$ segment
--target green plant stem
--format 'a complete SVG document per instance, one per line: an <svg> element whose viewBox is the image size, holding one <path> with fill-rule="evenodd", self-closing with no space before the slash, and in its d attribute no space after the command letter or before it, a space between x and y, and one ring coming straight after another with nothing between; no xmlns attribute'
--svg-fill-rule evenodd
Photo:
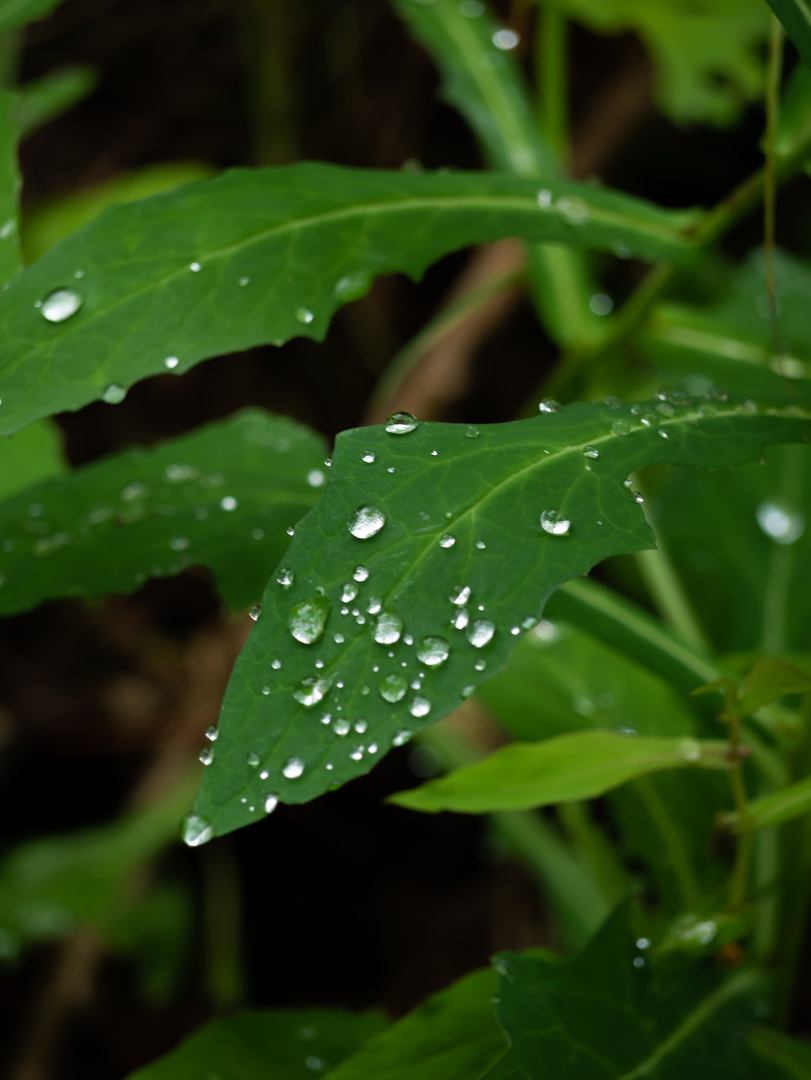
<svg viewBox="0 0 811 1080"><path fill-rule="evenodd" d="M687 597L661 538L657 537L657 548L635 553L635 559L650 594L666 623L690 646L698 651L710 653L711 647Z"/></svg>
<svg viewBox="0 0 811 1080"><path fill-rule="evenodd" d="M741 824L741 831L736 842L736 852L730 884L729 897L729 907L734 910L740 909L745 905L753 840L753 832L747 823L747 800L740 765L729 773L734 805ZM732 733L740 723L736 720L730 727L731 736L730 740L731 746L737 755L739 748L739 737L737 732L733 739Z"/></svg>
<svg viewBox="0 0 811 1080"><path fill-rule="evenodd" d="M225 1011L237 1005L244 997L243 976L240 958L240 921L241 901L238 865L230 841L221 839L218 843L205 848L201 854L204 889L204 910L203 917L206 948L206 964L204 982L207 997L216 1010Z"/></svg>
<svg viewBox="0 0 811 1080"><path fill-rule="evenodd" d="M536 27L536 40L538 111L540 127L564 164L568 158L568 44L567 20L554 0L547 0L539 6Z"/></svg>
<svg viewBox="0 0 811 1080"><path fill-rule="evenodd" d="M766 118L764 196L764 240L765 286L775 354L782 352L781 347L775 286L775 220L776 198L775 141L779 109L779 91L782 66L783 38L782 25L773 14L771 18L766 93Z"/></svg>

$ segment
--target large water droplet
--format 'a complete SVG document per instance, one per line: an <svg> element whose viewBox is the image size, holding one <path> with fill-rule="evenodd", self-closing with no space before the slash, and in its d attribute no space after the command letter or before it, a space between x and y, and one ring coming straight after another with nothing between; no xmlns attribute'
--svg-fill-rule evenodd
<svg viewBox="0 0 811 1080"><path fill-rule="evenodd" d="M612 433L618 436L625 436L629 434L631 430L631 426L629 422L622 419L615 420L612 425Z"/></svg>
<svg viewBox="0 0 811 1080"><path fill-rule="evenodd" d="M549 509L543 511L540 517L540 522L544 531L552 535L564 535L568 533L571 525L570 519L564 514L559 511Z"/></svg>
<svg viewBox="0 0 811 1080"><path fill-rule="evenodd" d="M294 573L290 570L286 568L280 568L277 573L276 578L277 583L286 589L293 585L294 581Z"/></svg>
<svg viewBox="0 0 811 1080"><path fill-rule="evenodd" d="M406 694L408 687L408 681L406 676L401 674L396 673L388 676L382 680L379 688L381 696L388 702L393 703L399 702Z"/></svg>
<svg viewBox="0 0 811 1080"><path fill-rule="evenodd" d="M456 538L452 534L446 533L439 538L439 546L445 549L451 548L456 543Z"/></svg>
<svg viewBox="0 0 811 1080"><path fill-rule="evenodd" d="M550 398L546 398L539 403L539 411L542 413L555 413L560 411L561 407L560 403L555 400Z"/></svg>
<svg viewBox="0 0 811 1080"><path fill-rule="evenodd" d="M469 586L455 586L449 596L451 603L458 605L465 605L469 599L471 594L471 590Z"/></svg>
<svg viewBox="0 0 811 1080"><path fill-rule="evenodd" d="M366 451L362 456L362 461L365 463L374 463L376 455L373 451Z"/></svg>
<svg viewBox="0 0 811 1080"><path fill-rule="evenodd" d="M363 582L367 580L369 576L369 572L367 568L359 564L354 570L353 577L356 582Z"/></svg>
<svg viewBox="0 0 811 1080"><path fill-rule="evenodd" d="M181 838L189 846L194 847L199 846L209 841L214 835L213 824L202 814L190 813L183 818L181 825Z"/></svg>
<svg viewBox="0 0 811 1080"><path fill-rule="evenodd" d="M352 535L359 539L367 539L377 534L382 529L386 522L386 516L379 508L372 506L363 506L355 510L347 523L347 527Z"/></svg>
<svg viewBox="0 0 811 1080"><path fill-rule="evenodd" d="M373 633L374 640L380 644L389 645L396 643L399 639L401 635L403 627L403 620L397 613L384 611L378 616L374 626Z"/></svg>
<svg viewBox="0 0 811 1080"><path fill-rule="evenodd" d="M416 694L409 704L409 712L415 717L422 717L427 715L431 708L431 702L426 698Z"/></svg>
<svg viewBox="0 0 811 1080"><path fill-rule="evenodd" d="M447 642L441 637L430 636L423 639L420 643L417 649L417 656L420 661L430 667L440 665L446 661L449 655L449 647Z"/></svg>
<svg viewBox="0 0 811 1080"><path fill-rule="evenodd" d="M404 435L414 431L418 427L419 422L412 414L405 412L398 412L390 415L385 424L385 429L389 434L396 435Z"/></svg>
<svg viewBox="0 0 811 1080"><path fill-rule="evenodd" d="M312 323L314 316L311 310L303 306L296 308L294 315L297 321L305 325Z"/></svg>
<svg viewBox="0 0 811 1080"><path fill-rule="evenodd" d="M305 763L301 758L295 757L291 757L286 763L282 771L286 779L294 779L298 778L303 774L305 767Z"/></svg>
<svg viewBox="0 0 811 1080"><path fill-rule="evenodd" d="M356 584L351 583L347 583L342 586L341 599L343 603L350 603L358 594L358 588Z"/></svg>
<svg viewBox="0 0 811 1080"><path fill-rule="evenodd" d="M269 814L275 810L279 802L278 797L274 794L269 794L265 797L264 804L264 809L266 814Z"/></svg>
<svg viewBox="0 0 811 1080"><path fill-rule="evenodd" d="M777 543L785 545L793 543L801 537L805 530L805 521L804 517L797 508L784 501L771 501L762 504L757 508L756 515L757 521L762 531L771 539Z"/></svg>
<svg viewBox="0 0 811 1080"><path fill-rule="evenodd" d="M60 323L70 318L81 308L83 301L81 295L74 290L61 288L53 291L47 295L40 305L40 312L45 319L52 323Z"/></svg>
<svg viewBox="0 0 811 1080"><path fill-rule="evenodd" d="M294 698L305 707L309 708L322 701L329 691L331 684L331 680L326 678L306 677L301 680L293 693Z"/></svg>
<svg viewBox="0 0 811 1080"><path fill-rule="evenodd" d="M467 636L468 640L474 647L479 648L483 647L491 641L494 635L496 629L495 625L492 621L485 619L479 619L470 624L467 629Z"/></svg>
<svg viewBox="0 0 811 1080"><path fill-rule="evenodd" d="M288 618L288 627L292 636L303 644L313 644L321 638L331 609L331 604L327 597L318 595L293 607Z"/></svg>
<svg viewBox="0 0 811 1080"><path fill-rule="evenodd" d="M107 386L102 395L102 399L105 403L112 404L117 404L122 402L126 396L126 389L116 384L111 384Z"/></svg>
<svg viewBox="0 0 811 1080"><path fill-rule="evenodd" d="M468 626L469 620L469 613L467 607L461 607L455 611L451 619L451 623L454 628L458 630L464 629Z"/></svg>

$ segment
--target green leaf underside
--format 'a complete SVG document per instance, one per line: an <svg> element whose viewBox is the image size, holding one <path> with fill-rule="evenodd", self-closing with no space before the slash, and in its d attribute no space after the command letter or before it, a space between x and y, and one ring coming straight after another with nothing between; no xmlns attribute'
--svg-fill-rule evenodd
<svg viewBox="0 0 811 1080"><path fill-rule="evenodd" d="M4 33L10 30L43 17L60 4L62 0L0 0L0 33Z"/></svg>
<svg viewBox="0 0 811 1080"><path fill-rule="evenodd" d="M10 614L59 596L97 596L135 591L148 577L174 574L189 566L203 564L214 572L222 596L232 608L253 604L289 541L285 530L312 505L325 478L321 437L291 420L248 409L235 416L149 450L132 449L77 469L62 478L40 482L0 504L0 614Z"/></svg>
<svg viewBox="0 0 811 1080"><path fill-rule="evenodd" d="M352 1013L343 1011L314 1009L310 1010L241 1010L229 1016L215 1019L193 1034L174 1051L155 1062L131 1074L129 1080L210 1080L219 1076L231 1080L311 1080L356 1051L370 1038L386 1027L386 1019L379 1012Z"/></svg>
<svg viewBox="0 0 811 1080"><path fill-rule="evenodd" d="M495 1017L492 1000L497 988L496 975L490 968L469 974L446 990L436 994L401 1020L370 1040L361 1050L329 1073L329 1080L412 1080L476 1080L506 1051L506 1041Z"/></svg>
<svg viewBox="0 0 811 1080"><path fill-rule="evenodd" d="M811 7L806 0L766 0L774 13L784 26L787 33L806 65L811 66Z"/></svg>
<svg viewBox="0 0 811 1080"><path fill-rule="evenodd" d="M0 90L0 287L8 282L18 273L20 266L17 201L20 183L16 152L17 130L13 118L16 96L10 91Z"/></svg>
<svg viewBox="0 0 811 1080"><path fill-rule="evenodd" d="M529 1080L681 1080L685 1075L698 1080L715 1080L719 1075L744 1080L754 1076L743 1055L742 1040L755 1008L763 1004L762 977L746 969L730 975L719 974L707 965L693 964L689 977L678 980L651 973L643 953L636 949L626 926L627 910L623 906L611 916L581 954L573 960L551 965L505 953L494 962L501 975L496 1013L511 1042L510 1058Z"/></svg>
<svg viewBox="0 0 811 1080"><path fill-rule="evenodd" d="M242 651L227 691L213 764L206 771L196 808L222 834L256 819L268 793L286 802L302 802L367 771L391 745L453 710L477 685L504 665L517 635L539 615L549 594L567 578L583 574L608 555L651 547L654 537L624 480L634 468L659 463L729 466L756 458L768 442L811 439L810 412L796 403L763 405L730 401L682 407L665 416L652 403L641 406L574 405L533 419L470 430L463 425L421 424L409 435L391 435L378 426L340 434L325 495L298 527L284 565L295 577L292 586L269 583L261 617ZM459 608L448 599L457 586L470 586L469 621L490 620L496 628L491 640L477 648L449 622ZM310 646L293 639L287 623L293 609L314 601L328 612L323 638ZM403 636L393 645L380 644L372 637L374 599L404 620ZM351 516L361 506L377 507L387 518L381 531L367 539L358 539L347 530ZM437 667L418 663L415 649L429 635L446 640L450 657ZM329 680L324 699L308 709L293 696L303 679ZM541 527L540 514L555 509L572 520L567 535L551 535ZM380 696L382 680L405 675L410 689L394 704ZM369 570L352 601L340 600L358 564ZM334 725L348 720L352 729L341 737ZM258 767L247 765L247 754L258 755ZM453 546L440 546L445 535L454 538ZM282 772L291 761L296 777ZM598 459L583 454L591 446Z"/></svg>
<svg viewBox="0 0 811 1080"><path fill-rule="evenodd" d="M411 809L432 812L443 810L471 813L524 809L596 797L633 779L663 770L688 767L728 769L727 744L721 741L699 741L688 737L679 739L623 735L612 731L591 730L562 735L537 743L514 743L496 751L483 761L457 770L449 775L390 797L391 802Z"/></svg>
<svg viewBox="0 0 811 1080"><path fill-rule="evenodd" d="M634 254L657 260L688 260L697 248L680 229L695 221L695 215L664 211L635 199L587 185L550 182L551 206L538 207L538 182L493 174L429 174L418 176L306 164L266 170L238 170L133 204L109 208L95 221L51 250L15 280L0 301L0 433L11 432L44 415L75 408L102 396L109 385L124 386L165 369L166 357L178 357L177 373L205 358L270 342L278 345L299 334L321 341L338 306L363 294L375 276L402 270L414 278L441 256L467 245L512 236L608 249L623 245ZM70 319L49 323L37 307L53 290L66 288L79 294L83 305ZM572 206L589 220L572 223Z"/></svg>

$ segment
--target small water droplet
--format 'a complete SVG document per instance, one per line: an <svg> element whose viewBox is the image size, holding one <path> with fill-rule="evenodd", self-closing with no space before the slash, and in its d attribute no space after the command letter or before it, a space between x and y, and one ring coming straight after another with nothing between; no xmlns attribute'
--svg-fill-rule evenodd
<svg viewBox="0 0 811 1080"><path fill-rule="evenodd" d="M644 502L644 496L638 491L632 489L631 494L633 499L636 503L641 504Z"/></svg>
<svg viewBox="0 0 811 1080"><path fill-rule="evenodd" d="M612 433L618 436L625 436L629 434L631 430L631 426L629 422L622 419L615 420L612 425Z"/></svg>
<svg viewBox="0 0 811 1080"><path fill-rule="evenodd" d="M486 550L486 543L480 539L475 542L475 547L480 550Z"/></svg>
<svg viewBox="0 0 811 1080"><path fill-rule="evenodd" d="M127 393L126 389L116 384L110 384L105 389L102 395L102 399L105 403L112 404L117 404L122 402L125 398Z"/></svg>
<svg viewBox="0 0 811 1080"><path fill-rule="evenodd" d="M249 614L250 618L254 621L258 621L261 613L261 604L254 604L249 610Z"/></svg>
<svg viewBox="0 0 811 1080"><path fill-rule="evenodd" d="M192 272L199 272L202 268L201 264L195 260L194 262L190 263L189 268Z"/></svg>
<svg viewBox="0 0 811 1080"><path fill-rule="evenodd" d="M293 607L288 618L288 628L292 636L298 641L304 644L313 644L321 638L331 609L331 602L325 596L316 596Z"/></svg>
<svg viewBox="0 0 811 1080"><path fill-rule="evenodd" d="M479 619L470 624L467 629L467 636L468 640L474 647L479 648L483 647L491 641L495 633L496 627L492 621L484 619Z"/></svg>
<svg viewBox="0 0 811 1080"><path fill-rule="evenodd" d="M412 432L419 426L419 422L412 414L405 412L398 412L390 415L385 424L385 431L390 434L395 435L404 435Z"/></svg>
<svg viewBox="0 0 811 1080"><path fill-rule="evenodd" d="M645 961L643 957L635 957L633 960L633 966L636 968L645 968Z"/></svg>
<svg viewBox="0 0 811 1080"><path fill-rule="evenodd" d="M359 719L355 721L353 726L356 733L362 734L366 731L368 727L368 722L364 719ZM367 692L368 694L368 688L365 688Z"/></svg>
<svg viewBox="0 0 811 1080"><path fill-rule="evenodd" d="M291 757L286 763L282 771L283 775L288 779L295 779L300 777L303 773L305 769L305 763L301 758L295 757Z"/></svg>
<svg viewBox="0 0 811 1080"><path fill-rule="evenodd" d="M369 576L369 572L367 568L363 566L357 566L352 574L355 581L360 583L366 581Z"/></svg>
<svg viewBox="0 0 811 1080"><path fill-rule="evenodd" d="M392 746L397 747L402 746L411 739L413 732L407 729L399 729L392 738Z"/></svg>
<svg viewBox="0 0 811 1080"><path fill-rule="evenodd" d="M342 602L348 603L355 599L358 594L358 588L356 584L352 583L347 583L342 586L341 597Z"/></svg>
<svg viewBox="0 0 811 1080"><path fill-rule="evenodd" d="M454 628L458 630L465 629L469 623L469 613L467 607L461 607L455 611L451 619L451 623Z"/></svg>
<svg viewBox="0 0 811 1080"><path fill-rule="evenodd" d="M199 753L198 757L201 763L205 766L212 764L214 760L214 749L211 747L204 747Z"/></svg>
<svg viewBox="0 0 811 1080"><path fill-rule="evenodd" d="M171 370L177 367L179 363L179 359L175 356L171 356L164 359L164 364L166 368Z"/></svg>
<svg viewBox="0 0 811 1080"><path fill-rule="evenodd" d="M175 537L170 540L170 546L172 550L179 552L186 550L189 547L190 543L189 539L185 537Z"/></svg>
<svg viewBox="0 0 811 1080"><path fill-rule="evenodd" d="M241 287L245 287L250 284L250 277L246 276L241 276L238 280L238 285Z"/></svg>
<svg viewBox="0 0 811 1080"><path fill-rule="evenodd" d="M417 649L417 656L420 661L430 667L438 666L445 662L449 655L449 647L447 642L441 637L430 636L423 639L420 643Z"/></svg>
<svg viewBox="0 0 811 1080"><path fill-rule="evenodd" d="M331 684L331 680L326 678L306 677L301 680L293 693L293 697L306 708L310 708L322 701L329 691Z"/></svg>
<svg viewBox="0 0 811 1080"><path fill-rule="evenodd" d="M247 765L253 768L257 767L260 763L260 757L258 753L254 752L249 752L246 758Z"/></svg>
<svg viewBox="0 0 811 1080"><path fill-rule="evenodd" d="M599 458L599 451L595 447L591 445L587 445L584 450L583 453L584 456L591 459L595 459Z"/></svg>
<svg viewBox="0 0 811 1080"><path fill-rule="evenodd" d="M446 533L439 538L439 546L445 549L451 548L456 543L456 538L452 534Z"/></svg>
<svg viewBox="0 0 811 1080"><path fill-rule="evenodd" d="M279 585L286 589L293 585L294 581L294 573L289 569L285 568L281 568L277 571L276 580Z"/></svg>
<svg viewBox="0 0 811 1080"><path fill-rule="evenodd" d="M219 734L218 727L212 725L207 728L205 733L206 737L209 741L214 742L218 739Z"/></svg>
<svg viewBox="0 0 811 1080"><path fill-rule="evenodd" d="M345 641L345 636L341 633L336 633L333 635L333 639L336 644L343 644Z"/></svg>
<svg viewBox="0 0 811 1080"><path fill-rule="evenodd" d="M539 404L539 411L542 413L555 413L560 411L561 407L560 403L550 398L542 400Z"/></svg>
<svg viewBox="0 0 811 1080"><path fill-rule="evenodd" d="M300 306L294 312L296 320L305 325L312 323L314 316L311 310L303 306Z"/></svg>
<svg viewBox="0 0 811 1080"><path fill-rule="evenodd" d="M376 455L373 451L366 451L362 456L362 461L365 463L374 463Z"/></svg>
<svg viewBox="0 0 811 1080"><path fill-rule="evenodd" d="M199 846L209 841L214 835L213 825L205 815L190 813L183 818L181 825L181 836L184 843L191 847Z"/></svg>
<svg viewBox="0 0 811 1080"><path fill-rule="evenodd" d="M557 536L562 535L566 535L569 531L571 524L570 519L564 514L559 511L549 509L543 511L540 517L540 522L543 529L546 533Z"/></svg>
<svg viewBox="0 0 811 1080"><path fill-rule="evenodd" d="M431 706L431 702L426 698L416 694L409 704L409 712L415 717L421 717L425 716L430 712Z"/></svg>
<svg viewBox="0 0 811 1080"><path fill-rule="evenodd" d="M466 436L469 438L479 438L480 434L479 428L473 425L469 425L466 432Z"/></svg>
<svg viewBox="0 0 811 1080"><path fill-rule="evenodd" d="M341 717L336 719L332 725L332 729L337 735L342 737L348 734L351 728L349 721L345 718Z"/></svg>
<svg viewBox="0 0 811 1080"><path fill-rule="evenodd" d="M400 638L403 627L403 621L401 617L394 612L382 612L377 618L374 626L373 633L374 640L379 644L388 645L396 643Z"/></svg>
<svg viewBox="0 0 811 1080"><path fill-rule="evenodd" d="M519 34L512 30L508 29L502 29L495 32L492 37L493 44L499 49L503 51L509 51L515 49L521 40Z"/></svg>
<svg viewBox="0 0 811 1080"><path fill-rule="evenodd" d="M362 506L355 510L347 524L347 528L354 537L363 540L373 537L383 528L386 522L386 516L379 508L372 506Z"/></svg>
<svg viewBox="0 0 811 1080"><path fill-rule="evenodd" d="M599 293L592 296L589 301L590 310L596 315L601 317L606 316L613 310L613 300L606 294Z"/></svg>
<svg viewBox="0 0 811 1080"><path fill-rule="evenodd" d="M40 312L45 319L52 323L61 323L73 316L81 308L83 301L81 295L72 289L59 288L49 293L39 305Z"/></svg>
<svg viewBox="0 0 811 1080"><path fill-rule="evenodd" d="M671 417L674 415L675 411L674 407L666 401L663 401L655 406L657 412L661 415L667 417Z"/></svg>
<svg viewBox="0 0 811 1080"><path fill-rule="evenodd" d="M788 502L775 500L763 503L757 508L756 515L757 522L764 534L777 543L784 545L793 543L801 537L805 530L805 520L803 514L794 506Z"/></svg>
<svg viewBox="0 0 811 1080"><path fill-rule="evenodd" d="M581 225L587 223L590 218L590 212L586 203L580 198L576 196L562 196L556 200L556 209L568 224L575 225Z"/></svg>
<svg viewBox="0 0 811 1080"><path fill-rule="evenodd" d="M220 507L223 511L232 512L238 508L238 500L232 496L225 496L220 501Z"/></svg>
<svg viewBox="0 0 811 1080"><path fill-rule="evenodd" d="M487 665L485 659L478 659L474 664L475 670L480 672L486 669Z"/></svg>
<svg viewBox="0 0 811 1080"><path fill-rule="evenodd" d="M269 794L265 796L264 805L264 810L266 814L272 813L276 808L279 802L278 797L274 794Z"/></svg>
<svg viewBox="0 0 811 1080"><path fill-rule="evenodd" d="M271 691L271 687L266 685L262 687L261 692L264 696L266 696L270 695Z"/></svg>

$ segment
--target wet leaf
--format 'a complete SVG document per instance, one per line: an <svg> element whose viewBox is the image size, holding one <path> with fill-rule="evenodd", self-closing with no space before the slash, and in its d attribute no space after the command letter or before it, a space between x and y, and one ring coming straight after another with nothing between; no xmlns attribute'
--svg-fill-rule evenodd
<svg viewBox="0 0 811 1080"><path fill-rule="evenodd" d="M262 614L237 663L223 705L222 732L213 764L206 772L196 809L222 834L255 819L241 799L259 808L269 792L288 802L306 801L368 770L393 745L457 707L476 686L502 667L522 631L535 623L549 594L567 578L583 574L607 556L652 545L652 533L624 478L640 465L664 462L729 465L757 456L768 441L811 438L811 425L801 404L762 406L731 400L678 405L657 413L657 402L636 406L577 404L556 412L552 403L535 419L481 427L473 438L465 425L421 424L405 435L389 434L382 426L340 434L325 495L299 525L283 566L294 578L286 587L272 580L264 596ZM310 645L293 636L290 621L293 610L320 597L331 605L320 637ZM419 659L428 637L446 642L448 660L432 663ZM301 701L304 679L322 683L320 695L309 706ZM545 510L560 516L546 527L540 522ZM246 765L247 753L257 754L258 767ZM598 449L598 458L585 456L586 448Z"/></svg>
<svg viewBox="0 0 811 1080"><path fill-rule="evenodd" d="M14 281L0 299L0 433L14 431L41 416L80 406L165 369L166 358L178 358L177 373L208 357L303 335L321 341L337 307L364 294L375 276L402 270L415 278L442 255L467 245L509 236L610 249L619 242L641 257L682 261L696 255L695 243L681 231L696 215L664 211L642 201L587 185L550 181L550 205L539 207L537 181L483 173L411 175L306 164L273 169L238 170L133 204L108 208L99 218L48 252Z"/></svg>
<svg viewBox="0 0 811 1080"><path fill-rule="evenodd" d="M32 608L44 600L64 596L97 596L135 591L148 577L171 575L193 565L204 565L214 572L221 594L231 607L245 607L255 602L288 541L286 531L315 501L325 480L324 446L318 435L293 421L254 410L249 410L149 450L131 449L30 487L0 504L0 614ZM7 441L29 440L29 428Z"/></svg>

